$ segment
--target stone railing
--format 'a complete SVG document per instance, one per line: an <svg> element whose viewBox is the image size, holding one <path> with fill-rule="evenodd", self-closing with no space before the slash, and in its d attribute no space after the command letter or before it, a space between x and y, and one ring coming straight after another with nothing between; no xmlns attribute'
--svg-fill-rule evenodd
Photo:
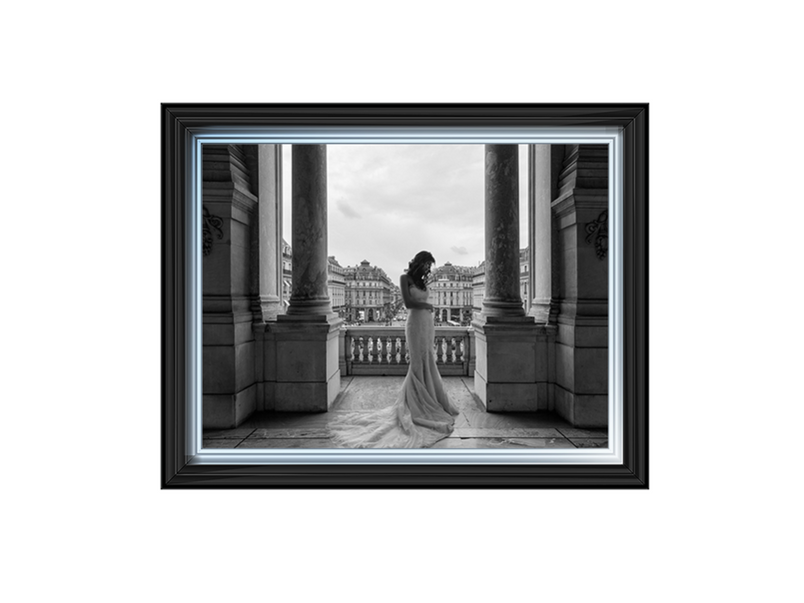
<svg viewBox="0 0 804 603"><path fill-rule="evenodd" d="M404 327L382 327L363 326L342 328L340 334L340 367L343 375L406 375L409 360ZM444 376L459 375L474 375L474 329L462 327L436 327L435 334L434 351L439 372Z"/></svg>

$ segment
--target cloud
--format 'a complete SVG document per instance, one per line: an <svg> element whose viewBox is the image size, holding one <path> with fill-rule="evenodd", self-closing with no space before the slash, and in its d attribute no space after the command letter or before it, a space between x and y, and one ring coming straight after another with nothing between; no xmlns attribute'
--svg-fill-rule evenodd
<svg viewBox="0 0 804 603"><path fill-rule="evenodd" d="M457 265L476 266L485 256L485 213L484 146L480 144L389 145L383 144L327 144L328 255L335 255L341 265L355 265L364 259L384 269L391 276L401 274L408 262L419 250L431 251L439 265L447 261ZM283 145L283 175L284 195L283 228L289 242L291 230L292 145ZM526 148L520 148L520 185L523 200L527 191ZM523 232L527 234L527 212L522 201L520 216ZM526 236L522 236L521 247L525 246Z"/></svg>
<svg viewBox="0 0 804 603"><path fill-rule="evenodd" d="M348 218L361 218L361 215L349 205L349 204L342 200L341 200L336 203L337 209L345 216Z"/></svg>

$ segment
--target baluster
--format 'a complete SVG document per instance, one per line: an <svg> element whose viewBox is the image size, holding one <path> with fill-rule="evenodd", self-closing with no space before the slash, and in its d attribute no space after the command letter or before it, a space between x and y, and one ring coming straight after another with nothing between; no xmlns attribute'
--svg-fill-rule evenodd
<svg viewBox="0 0 804 603"><path fill-rule="evenodd" d="M392 336L391 341L391 353L389 362L392 364L399 364L397 355L398 351L397 342L397 338Z"/></svg>
<svg viewBox="0 0 804 603"><path fill-rule="evenodd" d="M463 360L464 348L463 349L464 342L464 338L456 338L455 353L455 364L462 364Z"/></svg>
<svg viewBox="0 0 804 603"><path fill-rule="evenodd" d="M381 352L380 353L380 364L389 364L388 352L388 348L389 342L387 336L379 337L379 343Z"/></svg>
<svg viewBox="0 0 804 603"><path fill-rule="evenodd" d="M406 339L403 339L402 341L403 349L402 356L404 359L404 363L409 365L410 361L410 357L409 352L408 343Z"/></svg>
<svg viewBox="0 0 804 603"><path fill-rule="evenodd" d="M436 356L436 360L437 364L443 364L442 349L444 338L440 336L435 336Z"/></svg>
<svg viewBox="0 0 804 603"><path fill-rule="evenodd" d="M362 362L364 359L364 344L363 337L358 337L356 345L356 355L359 362Z"/></svg>

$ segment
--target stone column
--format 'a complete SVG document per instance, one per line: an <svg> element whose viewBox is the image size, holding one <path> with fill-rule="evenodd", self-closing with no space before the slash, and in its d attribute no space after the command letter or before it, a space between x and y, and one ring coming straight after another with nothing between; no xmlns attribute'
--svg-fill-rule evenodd
<svg viewBox="0 0 804 603"><path fill-rule="evenodd" d="M202 149L202 189L203 219L201 226L204 240L202 270L202 346L202 419L204 428L235 428L258 408L259 386L255 370L255 358L258 352L252 327L252 312L254 259L251 254L259 203L256 193L256 176L252 160L255 150L243 145L205 145Z"/></svg>
<svg viewBox="0 0 804 603"><path fill-rule="evenodd" d="M293 250L292 289L287 314L307 317L332 315L332 310L328 292L327 231L327 196L326 145L293 145L292 154L292 245Z"/></svg>
<svg viewBox="0 0 804 603"><path fill-rule="evenodd" d="M254 225L254 234L252 241L254 267L252 271L253 291L252 309L255 322L263 323L270 320L275 320L281 309L281 156L281 145L257 145L258 201L258 215Z"/></svg>
<svg viewBox="0 0 804 603"><path fill-rule="evenodd" d="M286 314L278 315L276 323L268 323L275 340L275 353L267 359L266 374L274 373L276 383L273 409L277 411L319 412L327 410L340 390L339 343L339 328L342 322L332 310L328 290L326 145L292 145L292 290Z"/></svg>
<svg viewBox="0 0 804 603"><path fill-rule="evenodd" d="M486 271L485 294L482 313L484 317L524 317L519 282L519 234L518 145L485 145L485 219Z"/></svg>
<svg viewBox="0 0 804 603"><path fill-rule="evenodd" d="M559 275L558 284L558 330L556 346L555 411L577 427L605 427L608 423L608 150L607 145L567 145L559 182L559 193L552 205L557 226Z"/></svg>
<svg viewBox="0 0 804 603"><path fill-rule="evenodd" d="M544 328L535 325L533 318L525 315L520 294L518 162L518 145L486 145L485 168L485 230L486 234L485 267L485 292L480 319L472 324L475 330L475 362L474 381L476 393L488 411L534 411L547 408L548 364L547 336Z"/></svg>
<svg viewBox="0 0 804 603"><path fill-rule="evenodd" d="M547 144L529 145L529 166L530 170L529 187L529 245L531 305L529 314L540 324L548 324L551 310L552 286L551 249L552 245L551 230L552 213L551 208L551 145Z"/></svg>

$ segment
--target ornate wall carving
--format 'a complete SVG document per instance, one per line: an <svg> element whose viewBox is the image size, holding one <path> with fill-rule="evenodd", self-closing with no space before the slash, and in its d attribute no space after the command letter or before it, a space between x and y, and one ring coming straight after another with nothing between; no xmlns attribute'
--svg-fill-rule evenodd
<svg viewBox="0 0 804 603"><path fill-rule="evenodd" d="M600 214L597 219L586 224L585 230L587 234L586 241L588 243L594 242L597 257L601 260L605 259L608 248L608 227L607 223L608 217L608 210L604 210Z"/></svg>
<svg viewBox="0 0 804 603"><path fill-rule="evenodd" d="M211 252L213 241L213 230L218 239L223 239L223 234L222 227L223 223L222 219L209 213L207 208L203 206L203 255L206 256Z"/></svg>

